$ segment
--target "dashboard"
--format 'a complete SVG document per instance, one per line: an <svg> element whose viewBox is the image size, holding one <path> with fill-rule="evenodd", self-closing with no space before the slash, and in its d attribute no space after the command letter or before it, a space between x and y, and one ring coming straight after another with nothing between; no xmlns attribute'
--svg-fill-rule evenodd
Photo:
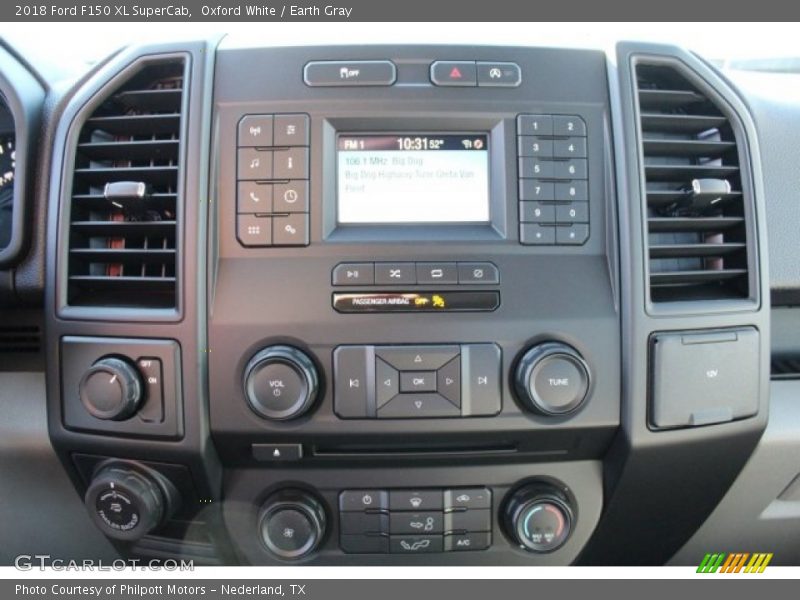
<svg viewBox="0 0 800 600"><path fill-rule="evenodd" d="M19 329L5 332L4 376L39 369L46 383L47 440L69 480L67 495L85 503L85 513L121 557L186 557L202 564L423 565L651 565L694 560L691 540L711 541L743 515L798 531L797 518L764 518L770 507L796 504L795 468L768 463L753 476L750 465L769 453L774 410L796 411L796 309L795 228L780 229L800 190L790 182L790 157L764 123L767 101L695 55L672 46L621 42L614 54L586 49L455 45L267 46L226 38L127 47L70 85L52 89L5 49L0 57L0 265L1 309L42 334L41 351L23 363ZM760 488L758 516L736 507L767 472L775 478ZM800 558L797 536L777 542L776 560L791 564ZM797 105L774 118L796 119Z"/></svg>

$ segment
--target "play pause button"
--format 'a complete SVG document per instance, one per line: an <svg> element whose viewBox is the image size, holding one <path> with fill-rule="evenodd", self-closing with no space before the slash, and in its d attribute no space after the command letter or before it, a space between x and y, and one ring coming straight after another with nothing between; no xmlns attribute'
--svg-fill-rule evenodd
<svg viewBox="0 0 800 600"><path fill-rule="evenodd" d="M336 266L333 272L332 281L333 285L341 286L342 285L370 285L374 284L374 264L370 263L344 263Z"/></svg>

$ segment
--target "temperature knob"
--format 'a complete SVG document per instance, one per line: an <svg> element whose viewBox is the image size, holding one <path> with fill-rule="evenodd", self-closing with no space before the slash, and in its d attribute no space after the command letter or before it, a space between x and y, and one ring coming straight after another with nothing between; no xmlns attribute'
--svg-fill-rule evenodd
<svg viewBox="0 0 800 600"><path fill-rule="evenodd" d="M554 551L563 545L570 535L573 525L574 515L568 499L558 488L550 484L529 484L516 491L506 506L505 515L505 523L507 531L523 549L533 552L544 553Z"/></svg>

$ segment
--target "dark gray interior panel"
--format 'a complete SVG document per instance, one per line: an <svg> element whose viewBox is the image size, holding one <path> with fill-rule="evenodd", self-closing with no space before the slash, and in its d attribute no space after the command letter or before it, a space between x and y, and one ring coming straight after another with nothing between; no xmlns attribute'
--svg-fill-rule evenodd
<svg viewBox="0 0 800 600"><path fill-rule="evenodd" d="M35 372L0 373L0 495L0 537L4 540L0 550L0 564L11 566L18 555L48 554L54 559L77 560L88 558L110 562L119 558L119 554L103 535L94 528L79 497L51 446L47 428L44 374Z"/></svg>
<svg viewBox="0 0 800 600"><path fill-rule="evenodd" d="M797 565L800 561L800 496L797 491L800 463L790 457L800 456L800 383L796 381L774 381L770 387L770 417L769 424L754 453L733 485L706 521L669 562L674 565L697 565L706 552L724 551L767 552L774 554L771 564L782 565Z"/></svg>

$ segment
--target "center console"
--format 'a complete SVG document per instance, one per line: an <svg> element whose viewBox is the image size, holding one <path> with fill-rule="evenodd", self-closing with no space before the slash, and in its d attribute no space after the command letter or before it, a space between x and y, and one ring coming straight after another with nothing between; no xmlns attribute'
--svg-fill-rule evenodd
<svg viewBox="0 0 800 600"><path fill-rule="evenodd" d="M769 300L757 140L747 109L713 69L676 48L621 44L616 64L606 53L588 50L467 46L272 47L229 38L212 42L150 46L121 53L73 90L58 121L51 187L48 258L48 406L51 439L94 521L125 555L190 558L205 563L353 565L402 564L480 565L664 564L701 525L746 463L766 423L769 373Z"/></svg>
<svg viewBox="0 0 800 600"><path fill-rule="evenodd" d="M217 56L214 99L214 204L218 245L210 273L209 364L211 433L225 466L226 522L250 562L267 563L290 559L343 564L414 561L417 553L451 564L488 560L510 564L562 564L572 562L594 527L602 504L599 462L619 424L620 325L615 268L609 106L605 57L598 52L434 47L225 49Z"/></svg>

